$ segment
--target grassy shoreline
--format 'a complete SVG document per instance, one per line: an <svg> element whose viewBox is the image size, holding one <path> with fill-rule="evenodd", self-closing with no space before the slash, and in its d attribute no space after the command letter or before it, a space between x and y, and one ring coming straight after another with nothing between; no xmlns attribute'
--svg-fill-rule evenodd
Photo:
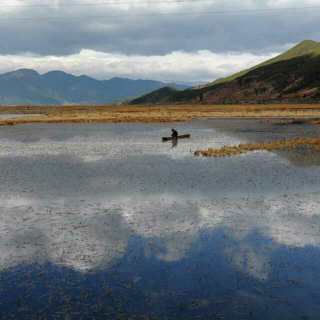
<svg viewBox="0 0 320 320"><path fill-rule="evenodd" d="M41 116L34 116L18 118L0 118L0 125L13 125L27 123L70 123L107 122L111 123L124 122L140 122L144 123L167 122L186 122L193 118L275 118L320 118L320 104L302 105L278 104L280 105L141 105L135 106L121 105L91 106L0 106L0 114L44 114Z"/></svg>

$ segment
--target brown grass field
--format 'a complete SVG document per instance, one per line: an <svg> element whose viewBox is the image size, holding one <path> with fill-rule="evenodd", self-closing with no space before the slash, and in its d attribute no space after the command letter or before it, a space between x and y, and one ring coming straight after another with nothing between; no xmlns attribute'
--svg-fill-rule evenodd
<svg viewBox="0 0 320 320"><path fill-rule="evenodd" d="M118 105L92 106L0 106L0 114L43 114L43 116L37 116L29 117L0 119L0 125L13 125L25 123L57 123L61 122L70 123L103 122L110 122L114 123L121 122L143 122L147 123L158 122L186 122L192 118L292 118L320 118L320 104L300 105L280 104L278 105L149 105L138 106Z"/></svg>

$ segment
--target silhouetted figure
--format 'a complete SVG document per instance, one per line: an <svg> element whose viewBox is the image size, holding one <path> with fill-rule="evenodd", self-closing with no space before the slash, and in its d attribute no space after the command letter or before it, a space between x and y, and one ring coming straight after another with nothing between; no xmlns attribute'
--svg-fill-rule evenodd
<svg viewBox="0 0 320 320"><path fill-rule="evenodd" d="M172 133L171 136L176 139L177 139L178 135L178 132L176 130L172 129Z"/></svg>

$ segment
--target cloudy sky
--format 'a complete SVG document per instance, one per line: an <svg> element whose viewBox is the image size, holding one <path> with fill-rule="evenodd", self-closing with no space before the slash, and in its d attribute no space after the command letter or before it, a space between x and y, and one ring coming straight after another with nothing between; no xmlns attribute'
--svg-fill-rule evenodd
<svg viewBox="0 0 320 320"><path fill-rule="evenodd" d="M109 79L114 76L160 80L191 81L202 80L207 81L226 76L266 60L286 50L301 41L307 39L320 41L319 19L320 15L320 0L181 0L175 0L95 0L2 0L0 6L0 74L20 68L32 68L41 73L57 69L77 75L85 74L100 79ZM281 10L285 8L301 8L312 7L299 10Z"/></svg>

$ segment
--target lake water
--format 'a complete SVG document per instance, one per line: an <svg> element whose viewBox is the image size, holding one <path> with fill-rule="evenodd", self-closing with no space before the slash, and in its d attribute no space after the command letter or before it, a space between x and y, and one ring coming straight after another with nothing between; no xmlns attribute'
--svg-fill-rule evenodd
<svg viewBox="0 0 320 320"><path fill-rule="evenodd" d="M320 295L320 210L320 154L308 149L272 152L261 151L225 158L203 158L192 155L195 149L286 138L320 136L320 127L315 125L276 126L262 123L257 120L199 120L183 124L30 124L0 128L0 318L35 319L248 319L318 319ZM162 143L160 137L169 135L173 126L180 134L191 133L191 139Z"/></svg>
<svg viewBox="0 0 320 320"><path fill-rule="evenodd" d="M0 114L0 118L17 118L24 117L37 116L41 116L44 114Z"/></svg>

